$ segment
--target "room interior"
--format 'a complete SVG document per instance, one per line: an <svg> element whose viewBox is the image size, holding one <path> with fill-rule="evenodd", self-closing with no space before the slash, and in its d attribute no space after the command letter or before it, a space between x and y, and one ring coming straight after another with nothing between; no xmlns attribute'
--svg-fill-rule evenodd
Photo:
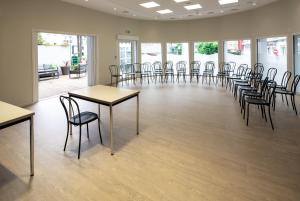
<svg viewBox="0 0 300 201"><path fill-rule="evenodd" d="M217 0L192 0L177 3L173 0L155 0L160 6L147 9L139 5L150 1L142 0L127 1L89 0L0 0L0 101L9 109L0 111L0 200L152 200L221 200L256 200L265 201L300 200L300 131L299 116L288 96L289 105L278 95L275 110L270 100L273 129L266 111L250 104L244 120L239 101L226 84L232 75L225 76L225 86L213 82L209 84L201 75L198 83L187 75L185 83L182 77L178 80L165 82L151 78L149 83L140 79L111 81L110 65L120 66L119 40L136 40L136 63L142 63L142 44L157 43L161 44L161 64L168 62L168 43L187 43L188 64L195 60L195 41L218 41L218 63L226 62L225 42L233 40L250 40L250 70L255 71L255 64L259 63L260 39L282 37L286 39L286 71L293 73L287 87L292 88L292 80L300 74L296 56L300 54L295 46L296 37L300 34L300 0L240 0L236 3L222 6ZM82 141L78 125L72 128L71 135L67 134L69 123L58 96L42 101L38 101L37 36L39 32L82 35L94 37L93 46L88 89L67 94L77 100L81 111L91 111L99 116L100 133L96 121L90 123L88 136L85 124L82 129ZM4 124L5 117L18 114L22 114L25 122L16 121L17 125ZM190 11L183 7L201 3L201 8ZM300 109L300 100L298 92L295 96L295 107ZM171 8L172 13L160 14L155 11ZM95 86L105 86L97 95ZM268 68L281 66L265 66L264 78ZM272 83L265 86L272 92ZM249 113L249 125L245 124ZM11 106L15 113L8 112ZM281 81L281 73L277 79ZM205 65L202 61L201 68Z"/></svg>

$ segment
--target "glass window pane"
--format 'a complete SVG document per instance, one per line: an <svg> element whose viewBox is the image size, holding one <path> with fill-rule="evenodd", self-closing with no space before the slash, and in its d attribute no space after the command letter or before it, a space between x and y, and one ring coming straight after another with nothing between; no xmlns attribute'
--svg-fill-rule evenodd
<svg viewBox="0 0 300 201"><path fill-rule="evenodd" d="M132 62L132 43L130 42L119 42L120 61L120 65L131 64Z"/></svg>
<svg viewBox="0 0 300 201"><path fill-rule="evenodd" d="M176 74L176 63L180 61L185 61L187 65L186 66L186 73L189 74L189 44L187 43L167 43L167 59L168 61L172 61L174 65L174 69Z"/></svg>
<svg viewBox="0 0 300 201"><path fill-rule="evenodd" d="M294 53L295 67L295 75L300 75L300 35L298 35L294 37L294 51L295 49ZM298 92L300 92L300 84L298 84L297 91Z"/></svg>
<svg viewBox="0 0 300 201"><path fill-rule="evenodd" d="M142 43L141 46L141 59L142 63L149 62L152 64L157 61L158 61L162 62L162 58L161 45L160 43Z"/></svg>
<svg viewBox="0 0 300 201"><path fill-rule="evenodd" d="M268 38L258 39L257 43L258 51L258 62L263 64L265 69L264 72L264 76L266 76L269 68L277 68L277 74L275 80L276 82L280 83L282 79L283 75L287 69L287 37L274 37L272 38Z"/></svg>
<svg viewBox="0 0 300 201"><path fill-rule="evenodd" d="M225 41L224 44L224 61L227 62L235 62L236 64L236 66L240 66L242 64L247 64L250 68L251 66L251 41L249 40L235 40L233 41Z"/></svg>
<svg viewBox="0 0 300 201"><path fill-rule="evenodd" d="M217 41L213 41L209 42L195 42L194 45L194 60L196 61L200 61L201 63L201 71L204 70L204 66L206 62L211 61L213 61L215 64L215 73L217 73L218 65L218 54L219 46Z"/></svg>

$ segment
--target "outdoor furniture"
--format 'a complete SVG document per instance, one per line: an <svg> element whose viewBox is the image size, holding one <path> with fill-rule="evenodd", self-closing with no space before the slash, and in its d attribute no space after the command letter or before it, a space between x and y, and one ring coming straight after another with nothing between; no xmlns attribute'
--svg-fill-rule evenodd
<svg viewBox="0 0 300 201"><path fill-rule="evenodd" d="M87 70L87 64L79 64L72 69L72 67L70 68L69 77L70 78L74 78L70 75L76 75L75 79L76 78L80 78L82 74L86 74Z"/></svg>
<svg viewBox="0 0 300 201"><path fill-rule="evenodd" d="M87 126L87 136L89 140L89 129L88 124L96 120L98 121L98 125L99 133L101 144L103 144L101 135L100 124L100 120L99 116L95 113L90 112L86 111L84 112L80 112L79 106L77 102L72 98L64 96L60 96L60 101L64 109L66 115L67 121L67 134L64 147L64 152L66 149L66 147L68 139L70 128L72 126L79 126L79 142L78 155L78 159L80 159L81 141L82 130L82 126L85 125Z"/></svg>
<svg viewBox="0 0 300 201"><path fill-rule="evenodd" d="M59 78L59 73L58 68L54 68L49 65L43 64L43 66L39 66L38 68L38 72L39 80L41 80L43 78L50 78L54 79L55 78Z"/></svg>
<svg viewBox="0 0 300 201"><path fill-rule="evenodd" d="M33 117L35 113L31 111L0 101L0 130L4 129L11 126L27 121L31 122L30 123L30 168L31 176L34 176L34 121ZM16 160L16 158L13 159Z"/></svg>
<svg viewBox="0 0 300 201"><path fill-rule="evenodd" d="M104 105L109 107L110 115L110 128L111 148L111 153L113 156L114 152L114 147L113 124L113 106L117 105L123 102L136 97L137 98L136 119L137 123L136 121L137 136L139 133L139 95L140 91L117 88L100 85L89 87L86 88L70 92L69 93L69 97L74 98L76 98L92 102L98 104L99 115L98 113L99 119L100 117L100 105ZM70 126L70 134L72 134L72 130Z"/></svg>

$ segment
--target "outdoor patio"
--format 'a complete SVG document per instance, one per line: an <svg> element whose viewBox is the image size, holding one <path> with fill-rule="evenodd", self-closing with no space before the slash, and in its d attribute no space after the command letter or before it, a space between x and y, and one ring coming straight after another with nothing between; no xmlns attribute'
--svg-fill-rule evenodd
<svg viewBox="0 0 300 201"><path fill-rule="evenodd" d="M68 75L63 75L65 76L60 76L59 79L51 79L43 80L39 81L39 100L44 99L66 93L69 91L78 89L83 88L87 86L87 77L75 78L70 79Z"/></svg>

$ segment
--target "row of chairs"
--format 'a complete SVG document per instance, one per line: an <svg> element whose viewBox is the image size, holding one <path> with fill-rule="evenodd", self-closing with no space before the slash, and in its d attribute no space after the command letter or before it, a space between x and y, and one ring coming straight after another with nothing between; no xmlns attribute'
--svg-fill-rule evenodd
<svg viewBox="0 0 300 201"><path fill-rule="evenodd" d="M271 107L275 112L276 104L276 97L281 94L282 100L284 103L284 97L287 104L289 107L288 95L291 99L291 105L297 116L297 108L295 102L295 97L298 84L300 79L300 75L295 75L292 81L290 88L288 88L292 76L292 72L286 71L282 77L280 84L277 84L275 80L277 73L277 68L272 68L268 69L267 74L265 78L263 78L264 68L262 64L257 64L252 68L246 68L241 66L237 69L237 73L231 76L227 77L227 84L232 92L236 100L238 97L241 108L241 112L243 115L244 120L247 113L247 118L246 123L248 127L249 121L250 105L256 105L261 111L262 116L267 122L266 107L268 110L268 114L272 129L274 130L274 127L271 115Z"/></svg>
<svg viewBox="0 0 300 201"><path fill-rule="evenodd" d="M186 84L187 75L190 77L190 81L191 83L195 77L197 79L197 83L199 83L199 78L202 77L202 83L207 80L210 85L212 81L218 84L218 80L222 79L223 84L224 78L235 72L236 62L220 63L218 70L216 75L215 73L216 68L214 61L209 61L204 64L204 68L201 72L201 61L193 61L188 65L186 61L180 61L175 64L175 69L172 61L168 61L163 64L157 61L152 64L150 62L121 65L110 65L109 68L111 75L111 86L115 78L116 87L119 82L131 80L135 83L135 82L139 77L142 84L144 79L147 79L148 83L152 80L156 83L158 81L162 83L170 81L175 83L175 76L178 83L181 77ZM187 72L188 67L190 71L188 75Z"/></svg>

